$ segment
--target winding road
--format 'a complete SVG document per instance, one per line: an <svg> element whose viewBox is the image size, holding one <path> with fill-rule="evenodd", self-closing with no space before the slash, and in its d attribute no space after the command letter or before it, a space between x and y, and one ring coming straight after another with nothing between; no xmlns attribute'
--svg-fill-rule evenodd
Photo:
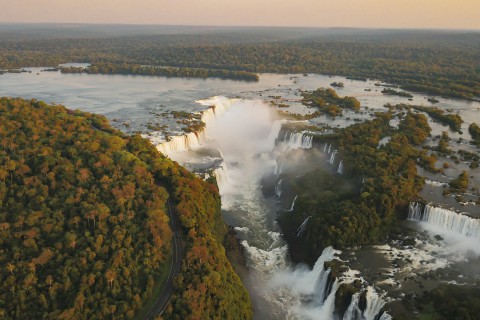
<svg viewBox="0 0 480 320"><path fill-rule="evenodd" d="M163 289L161 293L157 298L152 306L146 315L144 319L149 320L154 319L155 316L162 314L168 303L172 294L174 289L173 282L174 278L178 275L180 271L182 258L183 254L183 250L180 237L181 232L180 228L180 224L173 208L172 204L169 199L167 202L167 212L169 216L170 220L170 226L172 230L173 235L172 247L173 251L172 263L168 277Z"/></svg>

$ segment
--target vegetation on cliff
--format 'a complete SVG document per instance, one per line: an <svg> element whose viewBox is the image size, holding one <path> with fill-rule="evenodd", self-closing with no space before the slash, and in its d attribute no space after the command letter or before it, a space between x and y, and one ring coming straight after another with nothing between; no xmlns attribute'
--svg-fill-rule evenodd
<svg viewBox="0 0 480 320"><path fill-rule="evenodd" d="M440 320L461 319L477 319L480 312L480 289L478 286L445 284L431 291L425 293L419 302L420 315L418 319L436 319Z"/></svg>
<svg viewBox="0 0 480 320"><path fill-rule="evenodd" d="M217 316L250 318L251 314L248 294L230 265L221 244L226 231L220 216L218 191L212 183L202 181L159 153L149 142L137 135L128 137L110 127L104 117L82 112L68 110L61 106L50 106L38 101L0 98L0 246L0 263L6 267L0 270L0 314L7 319L55 318L62 319L133 319L150 299L155 286L159 286L169 270L172 236L165 207L168 197L172 198L186 232L186 254L181 275L177 281L174 298L165 317L187 319L210 318Z"/></svg>
<svg viewBox="0 0 480 320"><path fill-rule="evenodd" d="M429 136L430 128L424 115L409 112L402 118L398 130L391 127L388 122L393 118L391 113L378 114L376 119L342 129L335 134L323 137L338 150L338 157L344 160L344 174L339 176L333 173L329 168L316 170L299 177L288 177L292 188L298 196L293 213L285 213L281 215L279 221L285 236L289 242L291 255L296 260L301 260L313 263L320 254L324 247L331 245L340 249L354 245L372 243L384 238L399 216L398 212L402 212L417 195L423 186L423 179L417 175L416 160L425 152L417 147ZM294 231L309 216L311 216L304 233L300 236ZM390 141L379 147L379 140L390 135Z"/></svg>

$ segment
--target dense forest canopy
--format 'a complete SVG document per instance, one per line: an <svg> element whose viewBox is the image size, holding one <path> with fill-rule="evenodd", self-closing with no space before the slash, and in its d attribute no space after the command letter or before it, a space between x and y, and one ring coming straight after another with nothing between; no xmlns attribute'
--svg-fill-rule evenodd
<svg viewBox="0 0 480 320"><path fill-rule="evenodd" d="M64 319L133 319L151 299L155 287L161 284L169 270L172 235L165 206L168 198L172 199L186 233L185 244L187 250L181 275L176 284L174 299L165 317L175 319L251 317L251 310L248 294L227 259L222 244L226 231L220 216L218 191L213 183L204 182L159 153L149 142L137 135L129 137L110 127L104 117L78 111L70 111L61 106L50 106L38 101L0 98L0 231L0 262L5 268L0 269L0 314L7 319L55 318Z"/></svg>
<svg viewBox="0 0 480 320"><path fill-rule="evenodd" d="M0 256L1 264L8 266L1 271L0 306L7 318L37 318L41 317L99 319L107 317L132 318L151 294L155 281L159 279L161 267L171 255L170 242L171 234L164 204L169 195L164 188L157 184L148 169L149 165L130 152L131 140L110 128L104 118L86 113L68 111L59 106L49 106L37 101L10 100L3 97L0 101L1 142L0 159L0 241L3 249Z"/></svg>
<svg viewBox="0 0 480 320"><path fill-rule="evenodd" d="M372 78L395 83L405 89L467 99L480 99L480 32L468 32L334 29L308 29L268 28L252 29L239 29L188 31L184 30L175 34L156 34L150 29L143 34L122 36L118 33L108 36L97 33L85 33L83 37L76 34L69 36L64 32L54 39L45 35L34 38L23 35L17 39L12 36L16 33L11 30L0 34L0 70L31 66L55 66L60 63L75 62L129 64L192 68L214 69L249 72L304 73L318 73L360 78Z"/></svg>

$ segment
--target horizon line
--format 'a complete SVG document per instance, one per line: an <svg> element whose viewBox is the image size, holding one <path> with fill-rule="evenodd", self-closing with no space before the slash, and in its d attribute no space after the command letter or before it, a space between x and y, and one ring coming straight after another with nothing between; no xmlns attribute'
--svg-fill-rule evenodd
<svg viewBox="0 0 480 320"><path fill-rule="evenodd" d="M305 29L342 29L365 30L396 30L419 31L467 31L480 32L480 28L475 29L463 28L433 27L389 27L381 26L377 27L367 26L363 27L359 26L295 26L291 25L287 26L275 25L217 25L195 24L160 24L149 23L147 24L137 23L104 22L27 22L5 21L0 21L0 24L7 25L7 24L14 25L67 25L90 26L133 26L144 27L148 26L153 27L195 27L218 28L276 28Z"/></svg>

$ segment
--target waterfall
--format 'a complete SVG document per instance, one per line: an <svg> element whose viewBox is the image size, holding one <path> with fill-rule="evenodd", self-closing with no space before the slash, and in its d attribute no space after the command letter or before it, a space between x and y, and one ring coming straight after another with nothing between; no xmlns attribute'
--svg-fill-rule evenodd
<svg viewBox="0 0 480 320"><path fill-rule="evenodd" d="M206 136L204 130L194 133L192 132L184 135L172 137L170 141L164 142L158 145L157 144L157 149L165 155L169 155L175 152L179 152L194 148L199 146L206 141Z"/></svg>
<svg viewBox="0 0 480 320"><path fill-rule="evenodd" d="M343 160L341 160L338 167L337 173L340 175L344 174L343 173Z"/></svg>
<svg viewBox="0 0 480 320"><path fill-rule="evenodd" d="M300 294L310 296L314 295L316 303L323 304L324 301L330 293L328 289L329 285L329 280L330 269L325 269L325 262L333 259L340 251L336 251L332 247L328 247L323 250L321 255L317 260L312 270L304 268L299 268L274 275L272 279L272 284L276 287L287 287Z"/></svg>
<svg viewBox="0 0 480 320"><path fill-rule="evenodd" d="M157 150L166 155L169 156L174 153L189 150L204 144L208 139L208 129L215 121L217 117L225 112L229 108L231 104L237 102L237 99L228 99L224 97L214 97L210 99L195 101L198 103L205 106L209 106L209 108L201 112L201 121L205 123L205 127L199 131L193 132L178 136L173 136L170 141L166 141L157 145Z"/></svg>
<svg viewBox="0 0 480 320"><path fill-rule="evenodd" d="M308 217L307 217L304 221L299 227L296 232L297 232L296 235L298 237L302 236L306 229L308 222L311 218L311 216L310 216Z"/></svg>
<svg viewBox="0 0 480 320"><path fill-rule="evenodd" d="M450 232L454 234L469 238L472 238L480 240L480 220L472 218L463 214L460 214L450 210L437 207L427 204L422 212L420 204L410 203L409 209L408 220L420 221L439 228L444 231Z"/></svg>
<svg viewBox="0 0 480 320"><path fill-rule="evenodd" d="M337 150L334 150L331 155L329 162L329 163L333 165L334 161L335 161L335 157L338 152Z"/></svg>
<svg viewBox="0 0 480 320"><path fill-rule="evenodd" d="M353 275L354 273L350 270L344 273L337 278L332 279L331 270L325 268L325 263L334 259L341 252L335 250L331 247L327 247L323 251L321 255L316 262L312 270L305 269L305 267L298 267L292 271L276 274L272 280L274 287L286 287L303 297L303 299L298 310L298 318L305 319L322 319L365 320L391 320L391 318L383 309L385 302L375 291L372 286L367 286L363 289L352 296L352 300L344 315L335 315L335 300L337 291L342 284L350 284L356 280L360 280L365 284L364 280ZM360 297L364 293L366 297L366 309L362 311L359 306Z"/></svg>
<svg viewBox="0 0 480 320"><path fill-rule="evenodd" d="M331 292L331 287L329 286L329 282L331 270L327 268L325 271L324 265L324 261L322 265L322 270L320 271L316 285L316 294L315 300L317 304L323 304Z"/></svg>
<svg viewBox="0 0 480 320"><path fill-rule="evenodd" d="M324 145L323 152L326 153L327 151L328 144L326 142Z"/></svg>
<svg viewBox="0 0 480 320"><path fill-rule="evenodd" d="M238 99L230 99L225 97L215 96L208 99L194 101L204 106L210 107L202 112L201 120L207 125L212 124L218 116L226 112L231 105L239 101Z"/></svg>
<svg viewBox="0 0 480 320"><path fill-rule="evenodd" d="M287 209L288 212L293 212L294 208L295 202L297 199L298 195L297 194L293 200L291 207L288 211Z"/></svg>
<svg viewBox="0 0 480 320"><path fill-rule="evenodd" d="M352 298L351 302L343 317L343 320L360 320L361 318L362 311L360 310L358 306L360 297L360 293L358 292L352 296Z"/></svg>
<svg viewBox="0 0 480 320"><path fill-rule="evenodd" d="M273 124L268 137L265 143L264 150L264 152L270 152L274 149L275 145L275 141L276 141L280 132L282 125L287 121L285 120L275 120Z"/></svg>
<svg viewBox="0 0 480 320"><path fill-rule="evenodd" d="M313 142L313 136L306 131L298 132L291 132L287 131L287 133L284 139L284 149L287 150L297 149L301 148L304 149L308 149L312 148Z"/></svg>
<svg viewBox="0 0 480 320"><path fill-rule="evenodd" d="M206 125L209 124L213 123L215 120L216 114L215 109L217 108L213 107L209 107L209 108L202 112L201 119L201 121L205 123Z"/></svg>
<svg viewBox="0 0 480 320"><path fill-rule="evenodd" d="M410 202L409 205L408 221L409 220L418 221L422 221L422 205L419 203L414 202Z"/></svg>
<svg viewBox="0 0 480 320"><path fill-rule="evenodd" d="M320 312L320 317L317 318L320 319L326 319L330 318L334 315L335 303L335 299L336 293L339 287L339 283L338 279L335 279L335 280L330 291L330 293L325 300Z"/></svg>
<svg viewBox="0 0 480 320"><path fill-rule="evenodd" d="M374 320L376 316L380 314L381 310L385 304L385 301L377 294L373 288L373 287L369 286L367 289L366 294L366 308L363 313L363 315L364 319L369 320Z"/></svg>
<svg viewBox="0 0 480 320"><path fill-rule="evenodd" d="M345 320L381 320L379 319L387 320L391 320L391 316L387 313L381 310L385 304L385 301L377 294L372 286L368 286L365 291L366 302L366 306L364 311L360 310L359 305L361 292L355 293L352 297L351 303L345 312L342 319Z"/></svg>
<svg viewBox="0 0 480 320"><path fill-rule="evenodd" d="M313 144L313 135L303 135L302 138L302 145L301 147L305 149L309 149L312 148Z"/></svg>
<svg viewBox="0 0 480 320"><path fill-rule="evenodd" d="M280 166L276 166L275 169L275 175L279 175L283 173L283 167L284 163L283 160L280 164Z"/></svg>
<svg viewBox="0 0 480 320"><path fill-rule="evenodd" d="M378 320L392 320L392 318L388 313L384 312L384 314L383 312Z"/></svg>
<svg viewBox="0 0 480 320"><path fill-rule="evenodd" d="M331 152L332 145L330 144L328 147L328 154L332 153Z"/></svg>
<svg viewBox="0 0 480 320"><path fill-rule="evenodd" d="M227 169L225 164L224 163L223 165L213 170L213 175L216 179L217 185L219 189L219 193L222 195L224 193L227 183L228 185L229 179Z"/></svg>
<svg viewBox="0 0 480 320"><path fill-rule="evenodd" d="M275 188L275 194L279 199L280 197L282 192L281 191L281 184L283 179L280 179L277 184Z"/></svg>

